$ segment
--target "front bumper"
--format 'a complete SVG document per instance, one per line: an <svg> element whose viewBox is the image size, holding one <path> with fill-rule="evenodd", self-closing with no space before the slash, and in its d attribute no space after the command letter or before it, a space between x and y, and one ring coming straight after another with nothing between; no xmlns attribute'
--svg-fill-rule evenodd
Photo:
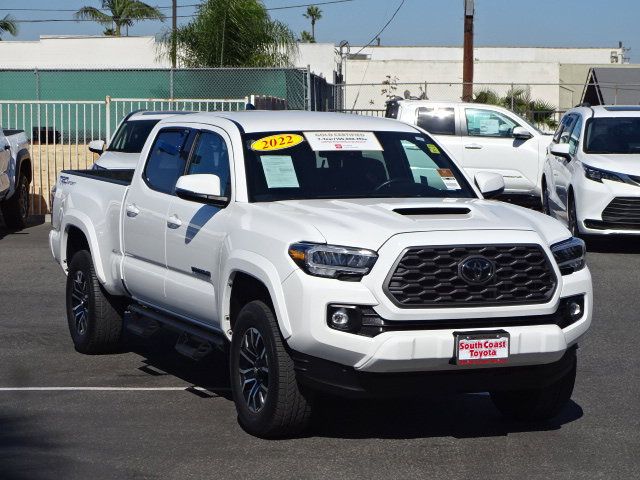
<svg viewBox="0 0 640 480"><path fill-rule="evenodd" d="M311 389L350 398L377 398L404 397L420 395L431 395L435 392L441 393L469 393L508 390L521 390L535 388L543 388L556 382L571 371L576 360L576 347L570 347L555 363L495 368L469 369L461 371L447 371L404 373L374 373L361 371L332 362L296 352L291 352L298 381Z"/></svg>
<svg viewBox="0 0 640 480"><path fill-rule="evenodd" d="M287 298L287 313L291 323L291 336L286 340L291 349L302 354L329 361L364 372L388 373L393 372L462 371L480 367L461 367L450 363L454 353L454 332L490 329L494 319L514 318L513 324L500 325L500 329L507 331L511 338L509 367L556 363L569 348L576 344L589 328L592 316L592 293L591 278L588 267L564 277L557 270L558 285L552 298L545 304L522 305L415 309L399 308L392 303L382 290L385 277L399 253L409 244L417 244L413 234L407 234L405 239L391 240L379 250L380 257L371 273L359 282L349 282L309 276L298 269L283 282L284 298ZM331 304L369 306L381 317L389 321L421 324L420 328L386 332L370 337L340 331L330 328L326 323L327 306ZM558 310L562 298L584 294L584 313L579 320L564 328L554 324L518 325L517 318L551 316ZM487 327L474 324L474 328L424 328L424 323L446 320L451 322L487 318ZM504 233L498 232L495 240L487 232L477 234L479 242L496 243ZM522 236L516 243L531 243L533 232L519 232L513 237ZM429 244L439 244L435 234ZM450 241L450 232L446 237Z"/></svg>
<svg viewBox="0 0 640 480"><path fill-rule="evenodd" d="M628 215L623 215L615 217L607 216L603 217L603 213L616 198L625 198L636 199L640 203L640 186L606 180L601 183L590 180L582 175L577 178L574 186L577 218L580 231L585 234L596 235L640 234L640 220L637 216L635 211L630 211Z"/></svg>

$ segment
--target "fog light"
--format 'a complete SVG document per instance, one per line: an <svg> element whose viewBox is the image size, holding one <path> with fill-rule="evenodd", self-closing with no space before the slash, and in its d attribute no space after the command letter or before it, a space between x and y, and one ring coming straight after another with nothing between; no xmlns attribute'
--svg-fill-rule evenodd
<svg viewBox="0 0 640 480"><path fill-rule="evenodd" d="M582 305L577 301L571 301L568 306L568 312L569 314L572 319L576 319L582 316Z"/></svg>
<svg viewBox="0 0 640 480"><path fill-rule="evenodd" d="M359 330L361 326L361 317L362 315L360 310L357 306L339 305L329 305L327 313L327 322L330 327L337 330L352 332L355 332Z"/></svg>

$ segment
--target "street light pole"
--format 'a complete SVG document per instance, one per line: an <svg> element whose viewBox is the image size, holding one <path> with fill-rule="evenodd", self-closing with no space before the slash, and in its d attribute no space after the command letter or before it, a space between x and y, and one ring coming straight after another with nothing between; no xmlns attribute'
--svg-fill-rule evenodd
<svg viewBox="0 0 640 480"><path fill-rule="evenodd" d="M474 12L474 0L464 0L465 13L464 26L463 68L463 82L462 101L471 101L473 97L473 79L474 75L473 40Z"/></svg>

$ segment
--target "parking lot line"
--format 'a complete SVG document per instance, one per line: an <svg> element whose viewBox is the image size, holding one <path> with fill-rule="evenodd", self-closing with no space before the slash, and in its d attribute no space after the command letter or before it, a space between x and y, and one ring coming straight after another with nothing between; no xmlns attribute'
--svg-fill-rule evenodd
<svg viewBox="0 0 640 480"><path fill-rule="evenodd" d="M208 389L203 387L186 386L182 387L117 387L101 386L99 387L0 387L0 392L31 391L191 391L212 392ZM216 388L216 390L227 390L229 389L224 389Z"/></svg>

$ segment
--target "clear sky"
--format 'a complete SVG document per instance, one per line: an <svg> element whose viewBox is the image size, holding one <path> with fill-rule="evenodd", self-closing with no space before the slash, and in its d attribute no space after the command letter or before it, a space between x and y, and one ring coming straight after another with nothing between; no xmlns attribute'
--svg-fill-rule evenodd
<svg viewBox="0 0 640 480"><path fill-rule="evenodd" d="M615 47L621 41L630 48L631 61L640 58L640 0L476 0L475 45L506 46L611 47ZM405 4L391 24L381 36L382 45L461 45L463 25L463 0L405 0ZM353 45L366 43L387 21L402 0L354 0L347 3L320 6L324 17L316 24L316 37L319 42L337 42L347 40ZM9 13L18 19L71 19L73 12L6 11L12 8L77 9L84 5L100 6L101 0L0 0L0 18ZM100 34L103 28L95 23L21 23L17 40L36 40L39 35L64 34ZM304 8L271 11L271 16L286 23L297 33L304 29L310 30L309 22L303 16ZM156 33L171 24L145 21L130 29L130 35L147 35ZM275 7L311 3L312 0L264 0L266 7ZM171 0L147 0L151 5L170 6ZM178 9L180 15L193 15L195 8L187 7ZM178 5L195 4L199 0L178 0ZM172 10L162 9L168 16ZM189 18L179 18L181 24ZM13 39L5 34L5 40Z"/></svg>

